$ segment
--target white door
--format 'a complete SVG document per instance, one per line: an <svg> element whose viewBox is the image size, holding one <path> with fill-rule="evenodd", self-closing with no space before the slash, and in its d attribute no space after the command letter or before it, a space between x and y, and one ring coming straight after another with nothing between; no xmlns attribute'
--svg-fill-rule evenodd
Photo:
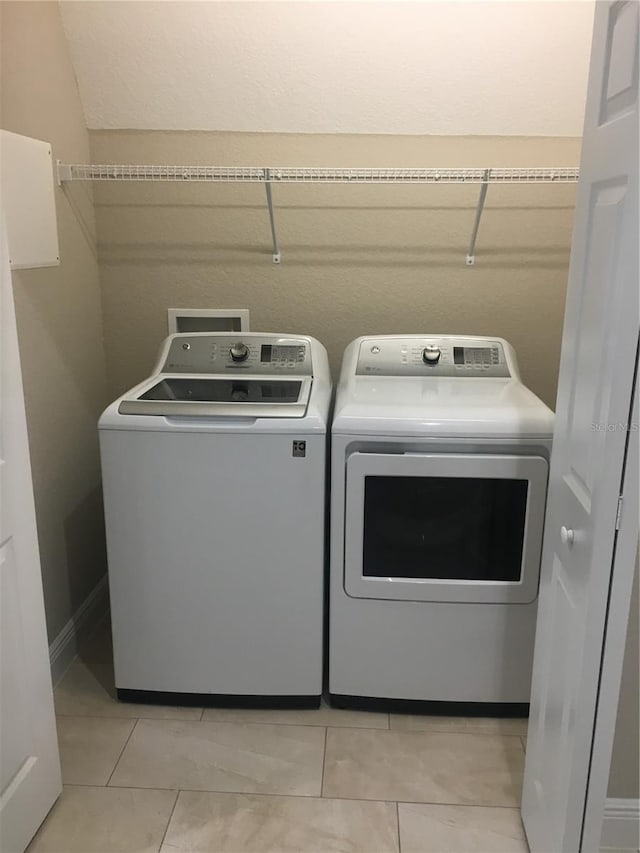
<svg viewBox="0 0 640 853"><path fill-rule="evenodd" d="M0 217L1 261L0 302L0 785L0 850L4 853L22 853L61 791L61 782L50 675L39 557L14 309L4 224Z"/></svg>
<svg viewBox="0 0 640 853"><path fill-rule="evenodd" d="M629 418L638 336L638 6L637 2L597 2L586 115L580 182L575 219L544 542L522 814L532 853L573 853L581 849L581 838L616 530L616 518L628 435L625 425Z"/></svg>

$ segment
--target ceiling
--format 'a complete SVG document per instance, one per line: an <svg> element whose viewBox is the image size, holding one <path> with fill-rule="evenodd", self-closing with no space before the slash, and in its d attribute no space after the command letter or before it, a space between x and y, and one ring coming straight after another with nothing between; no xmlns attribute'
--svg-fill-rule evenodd
<svg viewBox="0 0 640 853"><path fill-rule="evenodd" d="M594 5L593 0L511 0L500 2L449 0L413 2L242 2L111 1L77 2L61 2L63 21L89 128L249 131L253 132L580 136L582 129Z"/></svg>

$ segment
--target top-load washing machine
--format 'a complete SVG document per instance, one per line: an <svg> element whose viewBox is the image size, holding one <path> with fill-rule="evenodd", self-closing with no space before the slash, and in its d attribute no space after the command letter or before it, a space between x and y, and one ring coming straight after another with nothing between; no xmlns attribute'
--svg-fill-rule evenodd
<svg viewBox="0 0 640 853"><path fill-rule="evenodd" d="M120 699L176 703L317 705L322 691L326 448L331 385L326 350L314 338L255 333L177 333L166 339L152 376L116 400L102 415L99 425L105 507L116 688Z"/></svg>
<svg viewBox="0 0 640 853"><path fill-rule="evenodd" d="M411 707L411 702L431 702L433 711L524 714L529 701L544 514L554 413L521 382L513 348L503 339L438 335L362 337L350 344L344 355L332 426L329 685L332 702L347 706Z"/></svg>

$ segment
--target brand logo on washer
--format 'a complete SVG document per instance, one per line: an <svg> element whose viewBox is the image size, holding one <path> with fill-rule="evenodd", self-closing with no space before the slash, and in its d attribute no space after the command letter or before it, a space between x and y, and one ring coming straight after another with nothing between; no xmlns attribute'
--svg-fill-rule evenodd
<svg viewBox="0 0 640 853"><path fill-rule="evenodd" d="M292 457L306 457L306 441L302 440L294 440L292 443Z"/></svg>

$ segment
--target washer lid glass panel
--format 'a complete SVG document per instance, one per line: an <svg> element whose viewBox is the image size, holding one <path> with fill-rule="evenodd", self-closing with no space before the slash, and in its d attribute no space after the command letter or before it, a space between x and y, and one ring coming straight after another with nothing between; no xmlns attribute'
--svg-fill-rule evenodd
<svg viewBox="0 0 640 853"><path fill-rule="evenodd" d="M284 403L297 402L300 393L301 381L263 380L238 380L170 377L164 379L140 396L140 400L170 400L208 402L246 402L267 403L280 402Z"/></svg>
<svg viewBox="0 0 640 853"><path fill-rule="evenodd" d="M183 377L170 376L161 378L132 400L124 400L118 410L123 414L209 416L301 417L305 414L311 387L311 379L230 378Z"/></svg>

